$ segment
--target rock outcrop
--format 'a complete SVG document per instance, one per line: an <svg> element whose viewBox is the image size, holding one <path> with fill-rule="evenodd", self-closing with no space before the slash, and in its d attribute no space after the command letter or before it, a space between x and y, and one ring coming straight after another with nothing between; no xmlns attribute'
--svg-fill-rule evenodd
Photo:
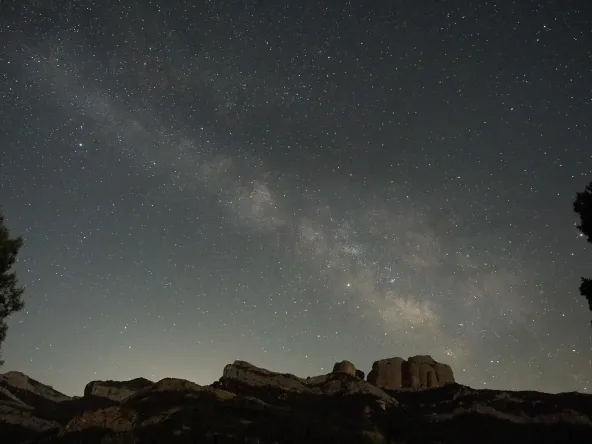
<svg viewBox="0 0 592 444"><path fill-rule="evenodd" d="M380 388L392 390L407 388L433 388L451 384L455 382L452 370L448 365L436 362L430 355L418 355L409 358L407 361L397 357L375 361L368 376L368 382Z"/></svg>
<svg viewBox="0 0 592 444"><path fill-rule="evenodd" d="M11 371L0 375L0 388L6 389L26 403L35 404L42 400L53 403L66 401L72 399L50 387L39 382L20 372Z"/></svg>
<svg viewBox="0 0 592 444"><path fill-rule="evenodd" d="M269 371L269 370L257 367L245 361L236 360L234 363L226 365L223 370L223 374L220 383L239 383L247 385L251 387L265 387L289 391L302 392L307 390L303 379L299 378L292 374L286 373L280 373Z"/></svg>
<svg viewBox="0 0 592 444"><path fill-rule="evenodd" d="M92 381L85 386L84 393L85 397L105 398L112 401L119 402L138 391L147 387L153 384L153 382L144 378L137 378L127 381L114 381L110 380L106 381Z"/></svg>
<svg viewBox="0 0 592 444"><path fill-rule="evenodd" d="M335 363L333 369L332 373L344 373L356 377L360 379L364 379L365 375L363 371L356 369L353 363L344 359L343 361Z"/></svg>
<svg viewBox="0 0 592 444"><path fill-rule="evenodd" d="M71 398L57 391L51 387L41 383L20 372L11 371L0 375L0 439L1 443L5 439L16 441L29 439L41 434L57 430L61 427L59 420L64 417L62 406L69 402Z"/></svg>
<svg viewBox="0 0 592 444"><path fill-rule="evenodd" d="M332 373L343 373L348 374L352 376L356 376L356 368L353 363L350 362L350 361L344 360L343 361L335 363L333 369Z"/></svg>
<svg viewBox="0 0 592 444"><path fill-rule="evenodd" d="M13 440L13 442L17 442L26 440L47 432L60 429L60 423L52 419L44 418L37 414L32 407L24 405L16 405L8 403L0 402L0 438Z"/></svg>
<svg viewBox="0 0 592 444"><path fill-rule="evenodd" d="M334 372L324 375L306 378L300 378L291 374L274 372L257 367L245 361L237 361L224 367L223 376L216 386L232 391L245 391L263 389L272 397L277 396L279 391L281 396L291 393L303 395L347 395L368 396L380 401L386 405L393 405L397 402L383 391L355 375L355 368L350 362L350 372ZM257 395L262 396L261 391Z"/></svg>
<svg viewBox="0 0 592 444"><path fill-rule="evenodd" d="M406 360L393 358L376 362L369 377L376 385L359 378L351 367L339 365L329 374L303 378L290 374L273 372L239 360L227 365L220 380L211 385L202 386L183 379L165 378L155 383L145 380L94 382L81 398L70 398L44 385L21 376L4 378L13 382L0 387L0 444L150 444L154 443L311 444L334 442L342 444L446 443L463 444L478 442L484 444L537 442L541 443L588 442L592 432L592 395L566 393L554 395L534 392L510 392L474 389L454 383L451 370L447 366L439 368L439 364L427 356L416 356ZM42 402L33 407L22 400L28 391L36 394L32 401L43 399L52 404L49 410ZM404 384L427 388L420 390L404 390Z"/></svg>
<svg viewBox="0 0 592 444"><path fill-rule="evenodd" d="M455 383L455 379L452 370L450 366L446 364L436 362L434 367L437 378L438 378L438 382L441 387L443 385Z"/></svg>
<svg viewBox="0 0 592 444"><path fill-rule="evenodd" d="M73 432L81 432L98 428L109 433L115 433L128 432L132 431L138 415L134 412L126 413L119 405L107 408L87 411L75 417L65 425L63 432L59 433L63 436Z"/></svg>
<svg viewBox="0 0 592 444"><path fill-rule="evenodd" d="M368 373L367 381L380 388L393 389L398 389L403 387L402 366L404 361L402 358L394 357L396 358L385 359L373 362L372 370Z"/></svg>

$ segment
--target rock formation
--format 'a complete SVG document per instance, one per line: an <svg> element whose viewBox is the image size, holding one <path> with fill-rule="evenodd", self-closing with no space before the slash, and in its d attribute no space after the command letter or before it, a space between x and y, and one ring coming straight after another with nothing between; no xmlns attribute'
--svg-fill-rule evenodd
<svg viewBox="0 0 592 444"><path fill-rule="evenodd" d="M86 385L84 392L84 396L89 397L105 398L117 402L119 402L138 391L153 384L153 382L144 378L136 378L128 381L92 381Z"/></svg>
<svg viewBox="0 0 592 444"><path fill-rule="evenodd" d="M348 374L352 376L356 376L356 369L354 365L350 361L344 360L343 361L335 363L333 369L332 373L343 373Z"/></svg>
<svg viewBox="0 0 592 444"><path fill-rule="evenodd" d="M380 388L393 389L398 389L403 387L402 370L402 365L404 361L402 358L394 357L396 358L385 359L373 362L372 370L368 373L367 381Z"/></svg>
<svg viewBox="0 0 592 444"><path fill-rule="evenodd" d="M592 396L577 393L549 394L533 392L508 392L492 390L475 390L455 383L450 368L426 356L415 356L407 360L392 358L375 362L368 378L373 384L356 376L359 371L340 362L330 374L301 378L292 374L273 372L239 360L227 365L220 380L205 387L183 379L166 378L154 383L142 378L129 381L95 381L87 385L84 396L73 399L21 374L12 373L0 376L0 444L107 444L198 443L255 444L317 444L331 442L346 444L424 443L485 444L534 442L541 443L588 442L592 432ZM426 390L404 390L405 385Z"/></svg>
<svg viewBox="0 0 592 444"><path fill-rule="evenodd" d="M350 372L333 372L329 374L306 378L300 378L291 374L274 372L257 367L245 361L237 361L224 367L223 376L215 386L233 391L249 392L263 388L269 393L271 397L276 396L276 392L280 391L284 392L283 396L290 393L305 395L338 395L342 396L351 395L369 396L378 400L385 405L393 405L397 402L383 391L355 375L355 367L350 363Z"/></svg>
<svg viewBox="0 0 592 444"><path fill-rule="evenodd" d="M55 390L51 387L45 385L20 372L11 371L0 375L0 387L7 389L12 393L18 396L20 393L20 399L26 402L29 399L36 398L45 400L51 402L60 402L69 400L69 397Z"/></svg>
<svg viewBox="0 0 592 444"><path fill-rule="evenodd" d="M60 426L59 420L64 417L61 413L60 406L68 402L71 398L49 387L20 372L11 371L0 375L0 438L0 442L4 443L3 438L7 436L14 437L15 442L32 438L40 434L58 430Z"/></svg>
<svg viewBox="0 0 592 444"><path fill-rule="evenodd" d="M356 377L360 379L364 379L365 375L363 371L356 369L353 363L344 359L343 361L335 363L333 369L332 373L344 373Z"/></svg>
<svg viewBox="0 0 592 444"><path fill-rule="evenodd" d="M436 375L438 379L438 383L441 387L443 385L455 383L453 372L450 366L446 364L436 362L434 367Z"/></svg>
<svg viewBox="0 0 592 444"><path fill-rule="evenodd" d="M436 362L430 355L418 355L409 358L407 361L397 357L375 361L368 376L368 382L380 388L393 390L405 388L433 388L451 384L455 382L453 374L451 369L448 365Z"/></svg>

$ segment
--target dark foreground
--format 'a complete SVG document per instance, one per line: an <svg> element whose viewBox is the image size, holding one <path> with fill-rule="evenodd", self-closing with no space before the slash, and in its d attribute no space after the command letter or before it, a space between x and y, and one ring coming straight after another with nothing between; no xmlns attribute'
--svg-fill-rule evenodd
<svg viewBox="0 0 592 444"><path fill-rule="evenodd" d="M555 394L477 390L454 383L432 388L381 389L363 379L363 375L340 372L304 379L260 369L241 360L224 368L224 376L211 386L200 386L180 379L165 379L155 383L141 378L125 382L99 381L88 384L83 397L72 399L15 371L0 376L0 443L88 444L217 443L285 444L290 443L405 443L410 444L461 443L592 443L592 395L573 393Z"/></svg>

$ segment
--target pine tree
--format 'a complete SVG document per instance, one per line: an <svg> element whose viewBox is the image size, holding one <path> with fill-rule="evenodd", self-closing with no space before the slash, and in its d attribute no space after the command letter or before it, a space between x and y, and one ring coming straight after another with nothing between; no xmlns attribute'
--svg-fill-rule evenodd
<svg viewBox="0 0 592 444"><path fill-rule="evenodd" d="M11 238L8 230L4 223L4 217L0 213L0 348L6 336L7 330L6 319L13 313L21 310L25 306L21 299L24 289L18 285L18 280L16 274L12 269L19 251L23 243L22 237ZM4 361L0 360L0 366Z"/></svg>
<svg viewBox="0 0 592 444"><path fill-rule="evenodd" d="M589 183L584 192L578 193L574 202L574 211L580 215L581 223L577 227L583 235L587 237L588 242L592 243L592 182ZM581 295L587 298L590 310L592 310L592 279L582 278L581 284L579 288Z"/></svg>

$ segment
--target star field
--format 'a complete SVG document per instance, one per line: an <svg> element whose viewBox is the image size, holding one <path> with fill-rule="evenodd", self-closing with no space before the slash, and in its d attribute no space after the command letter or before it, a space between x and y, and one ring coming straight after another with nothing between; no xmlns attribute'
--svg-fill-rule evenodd
<svg viewBox="0 0 592 444"><path fill-rule="evenodd" d="M592 251L576 229L572 201L592 177L591 119L592 7L584 0L479 2L369 2L101 1L1 2L0 6L0 204L11 233L25 237L16 270L25 289L25 310L12 316L3 349L4 371L17 369L66 393L79 395L89 380L180 377L207 385L221 376L223 365L240 358L266 368L308 376L330 371L335 361L347 359L366 372L378 358L427 354L452 366L458 382L478 388L592 392L592 333L585 299L578 294L579 280L592 268Z"/></svg>

